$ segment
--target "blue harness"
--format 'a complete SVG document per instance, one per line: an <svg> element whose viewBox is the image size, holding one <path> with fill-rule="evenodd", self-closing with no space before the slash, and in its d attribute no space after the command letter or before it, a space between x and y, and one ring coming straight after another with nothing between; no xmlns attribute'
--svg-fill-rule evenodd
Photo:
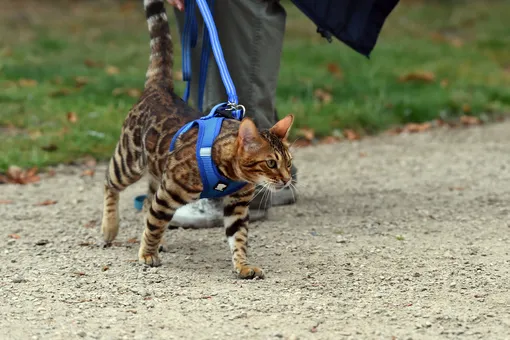
<svg viewBox="0 0 510 340"><path fill-rule="evenodd" d="M236 182L222 176L219 172L212 158L212 148L214 141L219 133L225 116L219 116L219 108L225 104L219 104L212 109L210 113L206 116L188 123L179 129L171 141L170 151L173 151L178 137L192 128L198 126L198 137L196 147L196 157L203 186L203 190L199 198L216 198L226 196L237 191L246 185L246 182Z"/></svg>
<svg viewBox="0 0 510 340"><path fill-rule="evenodd" d="M191 78L191 48L196 47L197 35L197 24L195 16L195 1L204 19L204 26L199 81L198 108L202 111L203 101L209 57L211 48L219 69L221 77L225 87L228 98L228 102L217 104L208 115L188 123L179 129L172 140L169 152L174 150L176 141L179 136L194 127L198 127L198 136L196 148L196 155L203 187L200 198L213 198L222 197L233 193L245 186L246 182L237 182L226 178L220 174L212 159L212 146L221 128L224 119L232 119L243 120L245 108L239 105L235 87L228 71L221 48L216 28L209 8L213 6L213 0L187 0L185 4L186 18L181 40L183 57L183 80L188 82L183 98L187 102L189 97ZM135 206L136 210L142 210L146 195L140 195L135 198ZM224 112L231 112L231 117L225 117Z"/></svg>

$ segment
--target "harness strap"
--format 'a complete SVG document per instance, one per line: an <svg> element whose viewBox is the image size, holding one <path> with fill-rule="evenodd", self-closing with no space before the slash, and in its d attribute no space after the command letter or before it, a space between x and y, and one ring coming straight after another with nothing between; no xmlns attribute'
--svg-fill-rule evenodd
<svg viewBox="0 0 510 340"><path fill-rule="evenodd" d="M170 146L170 151L175 150L175 144L179 136L197 125L198 129L198 135L196 147L196 155L199 171L203 186L203 190L201 194L200 198L213 198L222 197L234 193L246 185L246 183L233 181L221 175L212 158L212 146L221 129L222 124L225 117L215 115L219 108L226 104L222 103L215 106L207 116L201 118L188 123L179 129L172 139Z"/></svg>
<svg viewBox="0 0 510 340"><path fill-rule="evenodd" d="M191 49L196 47L197 41L197 23L195 17L195 0L185 0L185 21L183 31L181 36L182 54L182 68L183 80L187 82L186 88L184 94L183 99L187 102L189 98L190 94L190 88L192 77L191 62Z"/></svg>

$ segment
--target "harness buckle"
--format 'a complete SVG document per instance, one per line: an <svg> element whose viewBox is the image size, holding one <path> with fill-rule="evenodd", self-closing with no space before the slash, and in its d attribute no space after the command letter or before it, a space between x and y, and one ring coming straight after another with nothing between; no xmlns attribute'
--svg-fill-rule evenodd
<svg viewBox="0 0 510 340"><path fill-rule="evenodd" d="M241 120L244 118L246 110L244 106L240 104L237 104L232 102L228 102L227 105L226 111L232 111L232 114L233 118L240 120Z"/></svg>

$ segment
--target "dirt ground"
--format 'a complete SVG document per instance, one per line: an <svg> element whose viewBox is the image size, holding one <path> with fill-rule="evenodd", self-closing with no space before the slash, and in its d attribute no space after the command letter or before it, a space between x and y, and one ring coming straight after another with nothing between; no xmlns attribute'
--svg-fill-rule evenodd
<svg viewBox="0 0 510 340"><path fill-rule="evenodd" d="M508 339L510 335L510 227L510 126L508 122L490 126L450 131L434 131L422 134L379 137L356 142L301 149L295 154L300 172L300 200L298 205L271 209L270 221L251 225L250 259L266 269L266 280L240 281L232 274L228 248L222 229L170 231L166 234L171 250L162 255L163 266L150 269L136 263L138 245L132 239L139 239L142 230L141 217L132 206L132 198L145 190L145 182L132 187L122 196L121 229L117 245L106 250L98 246L104 165L100 166L94 178L82 177L79 167L59 167L56 176L28 186L2 185L0 199L15 201L11 204L0 204L0 327L2 339L386 339ZM47 199L59 201L54 205L33 206Z"/></svg>

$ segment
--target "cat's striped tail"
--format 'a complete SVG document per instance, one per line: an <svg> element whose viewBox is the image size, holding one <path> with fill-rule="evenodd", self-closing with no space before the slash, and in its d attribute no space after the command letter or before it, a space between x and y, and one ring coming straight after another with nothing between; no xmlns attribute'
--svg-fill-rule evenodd
<svg viewBox="0 0 510 340"><path fill-rule="evenodd" d="M150 43L151 48L150 63L146 75L146 79L145 88L152 84L159 84L173 89L172 68L173 70L173 45L164 4L164 0L144 0L144 7L151 40Z"/></svg>

